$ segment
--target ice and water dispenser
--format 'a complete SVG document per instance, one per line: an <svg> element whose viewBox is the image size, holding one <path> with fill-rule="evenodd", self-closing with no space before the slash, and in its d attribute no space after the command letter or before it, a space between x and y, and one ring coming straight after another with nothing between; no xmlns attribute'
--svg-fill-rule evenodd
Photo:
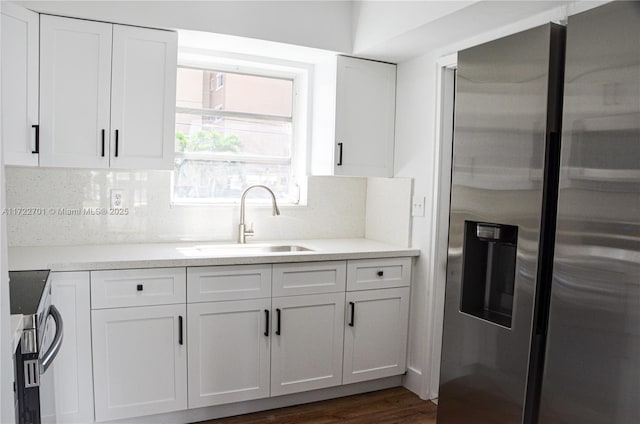
<svg viewBox="0 0 640 424"><path fill-rule="evenodd" d="M461 304L460 311L506 327L511 328L514 300L514 288L518 227L507 225L470 221L465 221Z"/></svg>

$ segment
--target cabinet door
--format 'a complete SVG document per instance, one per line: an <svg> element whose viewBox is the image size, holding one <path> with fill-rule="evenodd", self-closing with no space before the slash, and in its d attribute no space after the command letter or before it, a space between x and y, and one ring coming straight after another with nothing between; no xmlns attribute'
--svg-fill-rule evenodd
<svg viewBox="0 0 640 424"><path fill-rule="evenodd" d="M54 388L48 393L54 393L54 404L42 409L43 422L74 423L88 423L94 421L93 386L91 354L91 325L89 289L89 272L53 272L50 276L52 289L51 300L60 312L63 319L64 331L62 346L52 365L54 377L52 381Z"/></svg>
<svg viewBox="0 0 640 424"><path fill-rule="evenodd" d="M396 375L405 373L408 325L409 288L400 288L354 292L347 293L346 316L344 347L344 366L343 383L346 384Z"/></svg>
<svg viewBox="0 0 640 424"><path fill-rule="evenodd" d="M2 7L1 32L0 38L2 55L1 68L2 114L2 141L4 152L4 163L11 165L38 166L38 159L35 143L35 130L33 126L38 124L38 101L39 41L38 36L39 28L39 14L9 3L3 3Z"/></svg>
<svg viewBox="0 0 640 424"><path fill-rule="evenodd" d="M374 176L393 177L393 156L394 146L396 65L354 58L339 56L337 64L335 139L335 175Z"/></svg>
<svg viewBox="0 0 640 424"><path fill-rule="evenodd" d="M46 166L93 168L107 168L109 164L109 143L112 24L45 15L41 15L40 35L40 165Z"/></svg>
<svg viewBox="0 0 640 424"><path fill-rule="evenodd" d="M271 305L271 299L246 300L188 304L189 362L189 407L193 408L267 397L269 396L270 362L269 312Z"/></svg>
<svg viewBox="0 0 640 424"><path fill-rule="evenodd" d="M102 421L163 413L187 408L187 370L186 333L183 329L186 305L164 305L156 306L97 310L92 311L92 330L96 421Z"/></svg>
<svg viewBox="0 0 640 424"><path fill-rule="evenodd" d="M133 27L114 25L113 36L113 54L111 112L111 168L120 168L173 169L173 156L175 139L174 128L175 124L177 37L175 32Z"/></svg>
<svg viewBox="0 0 640 424"><path fill-rule="evenodd" d="M312 295L272 298L273 324L272 322L271 395L275 396L333 386L341 384L342 378L343 329L344 317L344 293Z"/></svg>

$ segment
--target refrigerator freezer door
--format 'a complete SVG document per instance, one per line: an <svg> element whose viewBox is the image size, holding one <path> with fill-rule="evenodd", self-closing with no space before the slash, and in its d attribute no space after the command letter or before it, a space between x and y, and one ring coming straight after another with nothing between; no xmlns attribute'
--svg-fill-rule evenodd
<svg viewBox="0 0 640 424"><path fill-rule="evenodd" d="M553 103L554 96L549 94L561 71L552 60L563 33L560 27L549 24L459 52L458 61L450 222L438 420L439 424L521 423L523 418L533 315L543 201L545 146L551 120L555 122L559 106Z"/></svg>
<svg viewBox="0 0 640 424"><path fill-rule="evenodd" d="M567 28L566 76L558 219L547 349L539 423L624 424L640 423L640 2L613 2L598 8L570 17Z"/></svg>

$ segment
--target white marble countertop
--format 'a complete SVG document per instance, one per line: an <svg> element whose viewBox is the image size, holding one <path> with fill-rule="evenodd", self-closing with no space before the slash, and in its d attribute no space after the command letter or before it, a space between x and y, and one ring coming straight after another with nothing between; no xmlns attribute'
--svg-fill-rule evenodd
<svg viewBox="0 0 640 424"><path fill-rule="evenodd" d="M270 242L250 242L245 245L211 242L156 243L142 244L117 244L95 245L16 247L9 248L9 270L25 270L48 269L55 271L82 271L91 270L221 265L296 262L414 256L419 256L419 249L400 247L366 239L319 239L315 240L282 240ZM267 245L293 245L305 247L312 250L297 252L275 252L267 253L257 252L255 248Z"/></svg>
<svg viewBox="0 0 640 424"><path fill-rule="evenodd" d="M22 335L24 328L24 322L22 314L14 314L10 316L11 320L11 346L12 352L15 352Z"/></svg>

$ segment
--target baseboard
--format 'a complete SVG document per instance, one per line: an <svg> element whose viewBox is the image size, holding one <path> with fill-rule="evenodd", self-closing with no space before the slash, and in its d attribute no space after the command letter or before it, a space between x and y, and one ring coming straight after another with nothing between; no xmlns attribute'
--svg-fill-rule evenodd
<svg viewBox="0 0 640 424"><path fill-rule="evenodd" d="M202 408L179 411L164 414L110 421L108 423L147 424L178 424L191 423L238 415L273 409L302 404L347 396L395 387L401 386L403 376L394 376L376 380L345 385L288 395L222 405Z"/></svg>
<svg viewBox="0 0 640 424"><path fill-rule="evenodd" d="M422 388L423 386L423 376L421 371L415 368L411 367L407 367L407 372L403 380L403 386L420 397L420 398L424 400L428 400L428 399L423 392Z"/></svg>

